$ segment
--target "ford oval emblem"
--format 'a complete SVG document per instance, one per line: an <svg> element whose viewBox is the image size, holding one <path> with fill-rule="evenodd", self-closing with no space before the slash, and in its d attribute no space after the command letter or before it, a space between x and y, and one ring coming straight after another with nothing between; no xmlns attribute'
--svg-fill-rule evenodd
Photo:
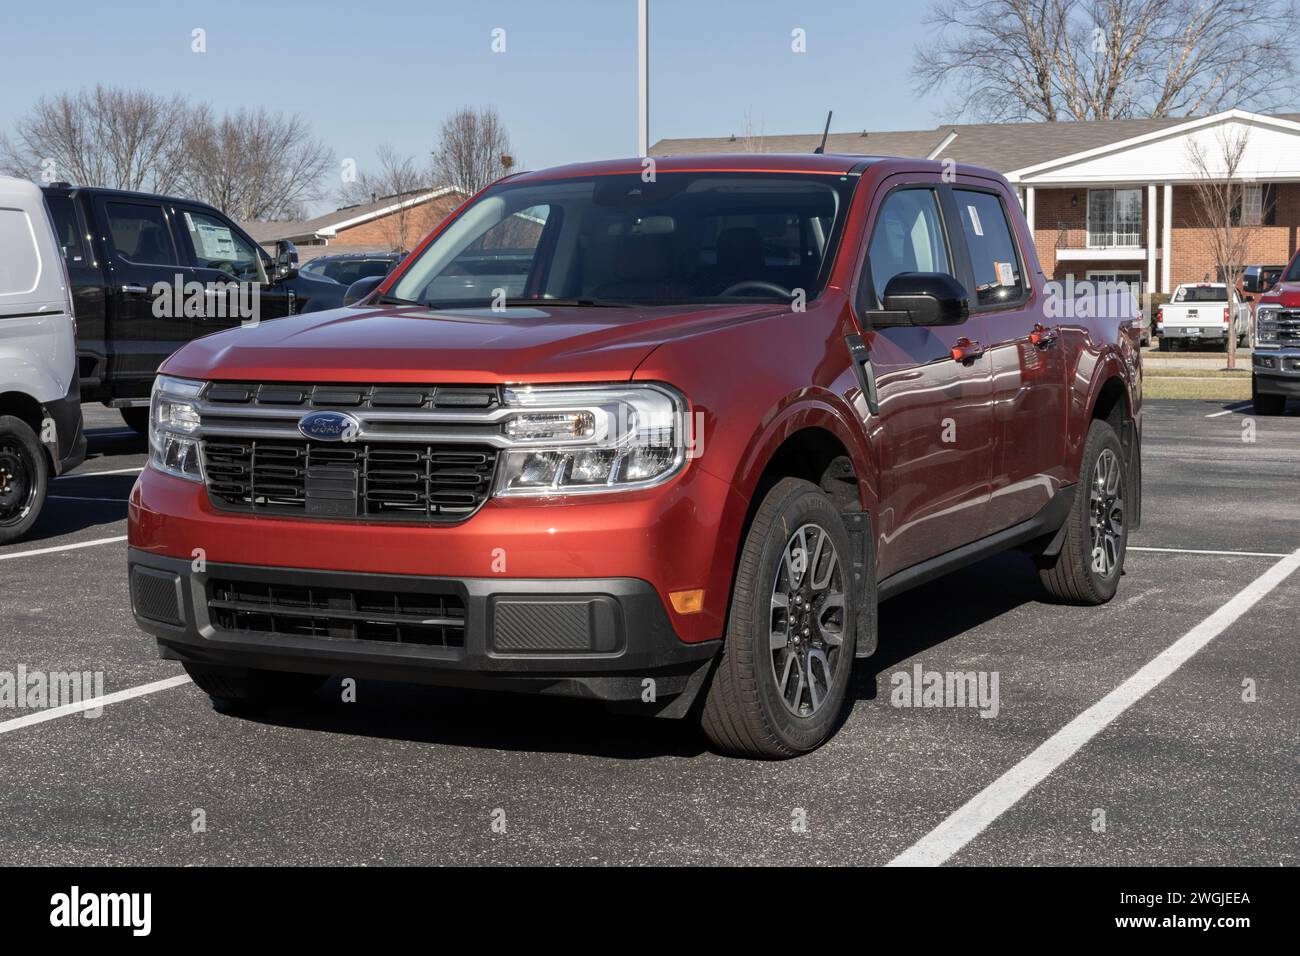
<svg viewBox="0 0 1300 956"><path fill-rule="evenodd" d="M305 415L298 421L298 429L307 438L320 441L345 442L355 440L361 424L355 417L345 413L330 411L320 411Z"/></svg>

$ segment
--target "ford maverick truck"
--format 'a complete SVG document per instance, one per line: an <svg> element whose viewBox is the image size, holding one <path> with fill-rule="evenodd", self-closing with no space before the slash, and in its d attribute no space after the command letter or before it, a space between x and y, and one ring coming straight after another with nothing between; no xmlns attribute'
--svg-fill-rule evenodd
<svg viewBox="0 0 1300 956"><path fill-rule="evenodd" d="M1128 536L1141 517L1141 416L1137 308L1126 293L1117 315L1072 308L1044 278L1015 193L998 173L919 160L823 155L743 155L612 161L512 175L468 201L354 306L221 332L188 343L164 363L152 391L149 465L131 492L128 571L135 619L224 708L312 693L328 675L581 696L642 713L696 719L719 750L772 759L812 751L833 733L846 710L852 661L876 650L878 603L1006 548L1031 553L1048 598L1083 605L1106 603L1120 584Z"/></svg>

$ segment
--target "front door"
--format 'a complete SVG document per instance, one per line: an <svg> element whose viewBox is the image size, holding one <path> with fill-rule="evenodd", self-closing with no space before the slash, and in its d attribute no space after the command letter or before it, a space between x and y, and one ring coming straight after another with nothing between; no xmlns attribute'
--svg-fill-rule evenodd
<svg viewBox="0 0 1300 956"><path fill-rule="evenodd" d="M892 188L887 180L873 222L865 264L856 301L876 385L879 415L866 426L880 468L878 513L874 516L878 543L878 573L882 578L981 537L989 491L991 430L989 357L978 350L984 335L983 319L975 315L960 325L924 327L903 326L873 327L862 321L868 311L881 308L888 279L902 272L945 272L960 278L938 189L932 185L905 184Z"/></svg>

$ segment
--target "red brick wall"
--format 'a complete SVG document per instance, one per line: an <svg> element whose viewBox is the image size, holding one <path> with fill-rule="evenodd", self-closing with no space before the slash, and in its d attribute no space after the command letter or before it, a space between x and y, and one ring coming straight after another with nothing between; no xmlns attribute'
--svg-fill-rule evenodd
<svg viewBox="0 0 1300 956"><path fill-rule="evenodd" d="M1086 249L1087 188L1067 189L1037 189L1035 199L1035 246L1045 274L1051 278L1062 279L1070 272L1081 280L1089 270L1146 272L1146 260L1057 262L1057 248ZM1196 226L1194 186L1175 186L1173 190L1171 289L1181 283L1213 278L1216 272L1209 231ZM1283 183L1276 186L1276 225L1255 227L1251 235L1246 264L1280 265L1288 262L1300 243L1300 183ZM1163 236L1163 185L1157 185L1157 242ZM1147 193L1143 186L1143 233L1145 237ZM1161 267L1157 259L1157 284ZM1077 196L1077 205L1070 205L1073 196Z"/></svg>
<svg viewBox="0 0 1300 956"><path fill-rule="evenodd" d="M451 194L408 209L404 223L397 214L391 214L345 229L338 230L331 244L380 246L394 251L406 251L414 247L451 212L458 206L462 199L458 194Z"/></svg>

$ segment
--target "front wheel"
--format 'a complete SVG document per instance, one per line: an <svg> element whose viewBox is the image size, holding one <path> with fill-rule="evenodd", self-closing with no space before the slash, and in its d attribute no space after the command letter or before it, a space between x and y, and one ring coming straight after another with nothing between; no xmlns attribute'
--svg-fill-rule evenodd
<svg viewBox="0 0 1300 956"><path fill-rule="evenodd" d="M45 451L41 447L33 430L25 421L13 416L0 416L0 544L6 544L20 540L37 521L46 498L49 464Z"/></svg>
<svg viewBox="0 0 1300 956"><path fill-rule="evenodd" d="M1112 427L1104 421L1092 421L1086 440L1076 498L1067 517L1065 538L1057 555L1039 559L1039 576L1044 587L1054 599L1069 604L1096 605L1108 602L1117 590L1126 554L1129 518L1128 470L1120 441Z"/></svg>
<svg viewBox="0 0 1300 956"><path fill-rule="evenodd" d="M133 431L143 436L147 436L150 416L150 407L127 407L119 409L121 415L126 425Z"/></svg>
<svg viewBox="0 0 1300 956"><path fill-rule="evenodd" d="M734 586L725 642L703 704L703 729L717 749L740 756L773 759L790 757L816 749L834 732L843 717L855 646L858 596L853 592L851 542L840 514L827 495L806 480L782 479L765 495L745 539Z"/></svg>

